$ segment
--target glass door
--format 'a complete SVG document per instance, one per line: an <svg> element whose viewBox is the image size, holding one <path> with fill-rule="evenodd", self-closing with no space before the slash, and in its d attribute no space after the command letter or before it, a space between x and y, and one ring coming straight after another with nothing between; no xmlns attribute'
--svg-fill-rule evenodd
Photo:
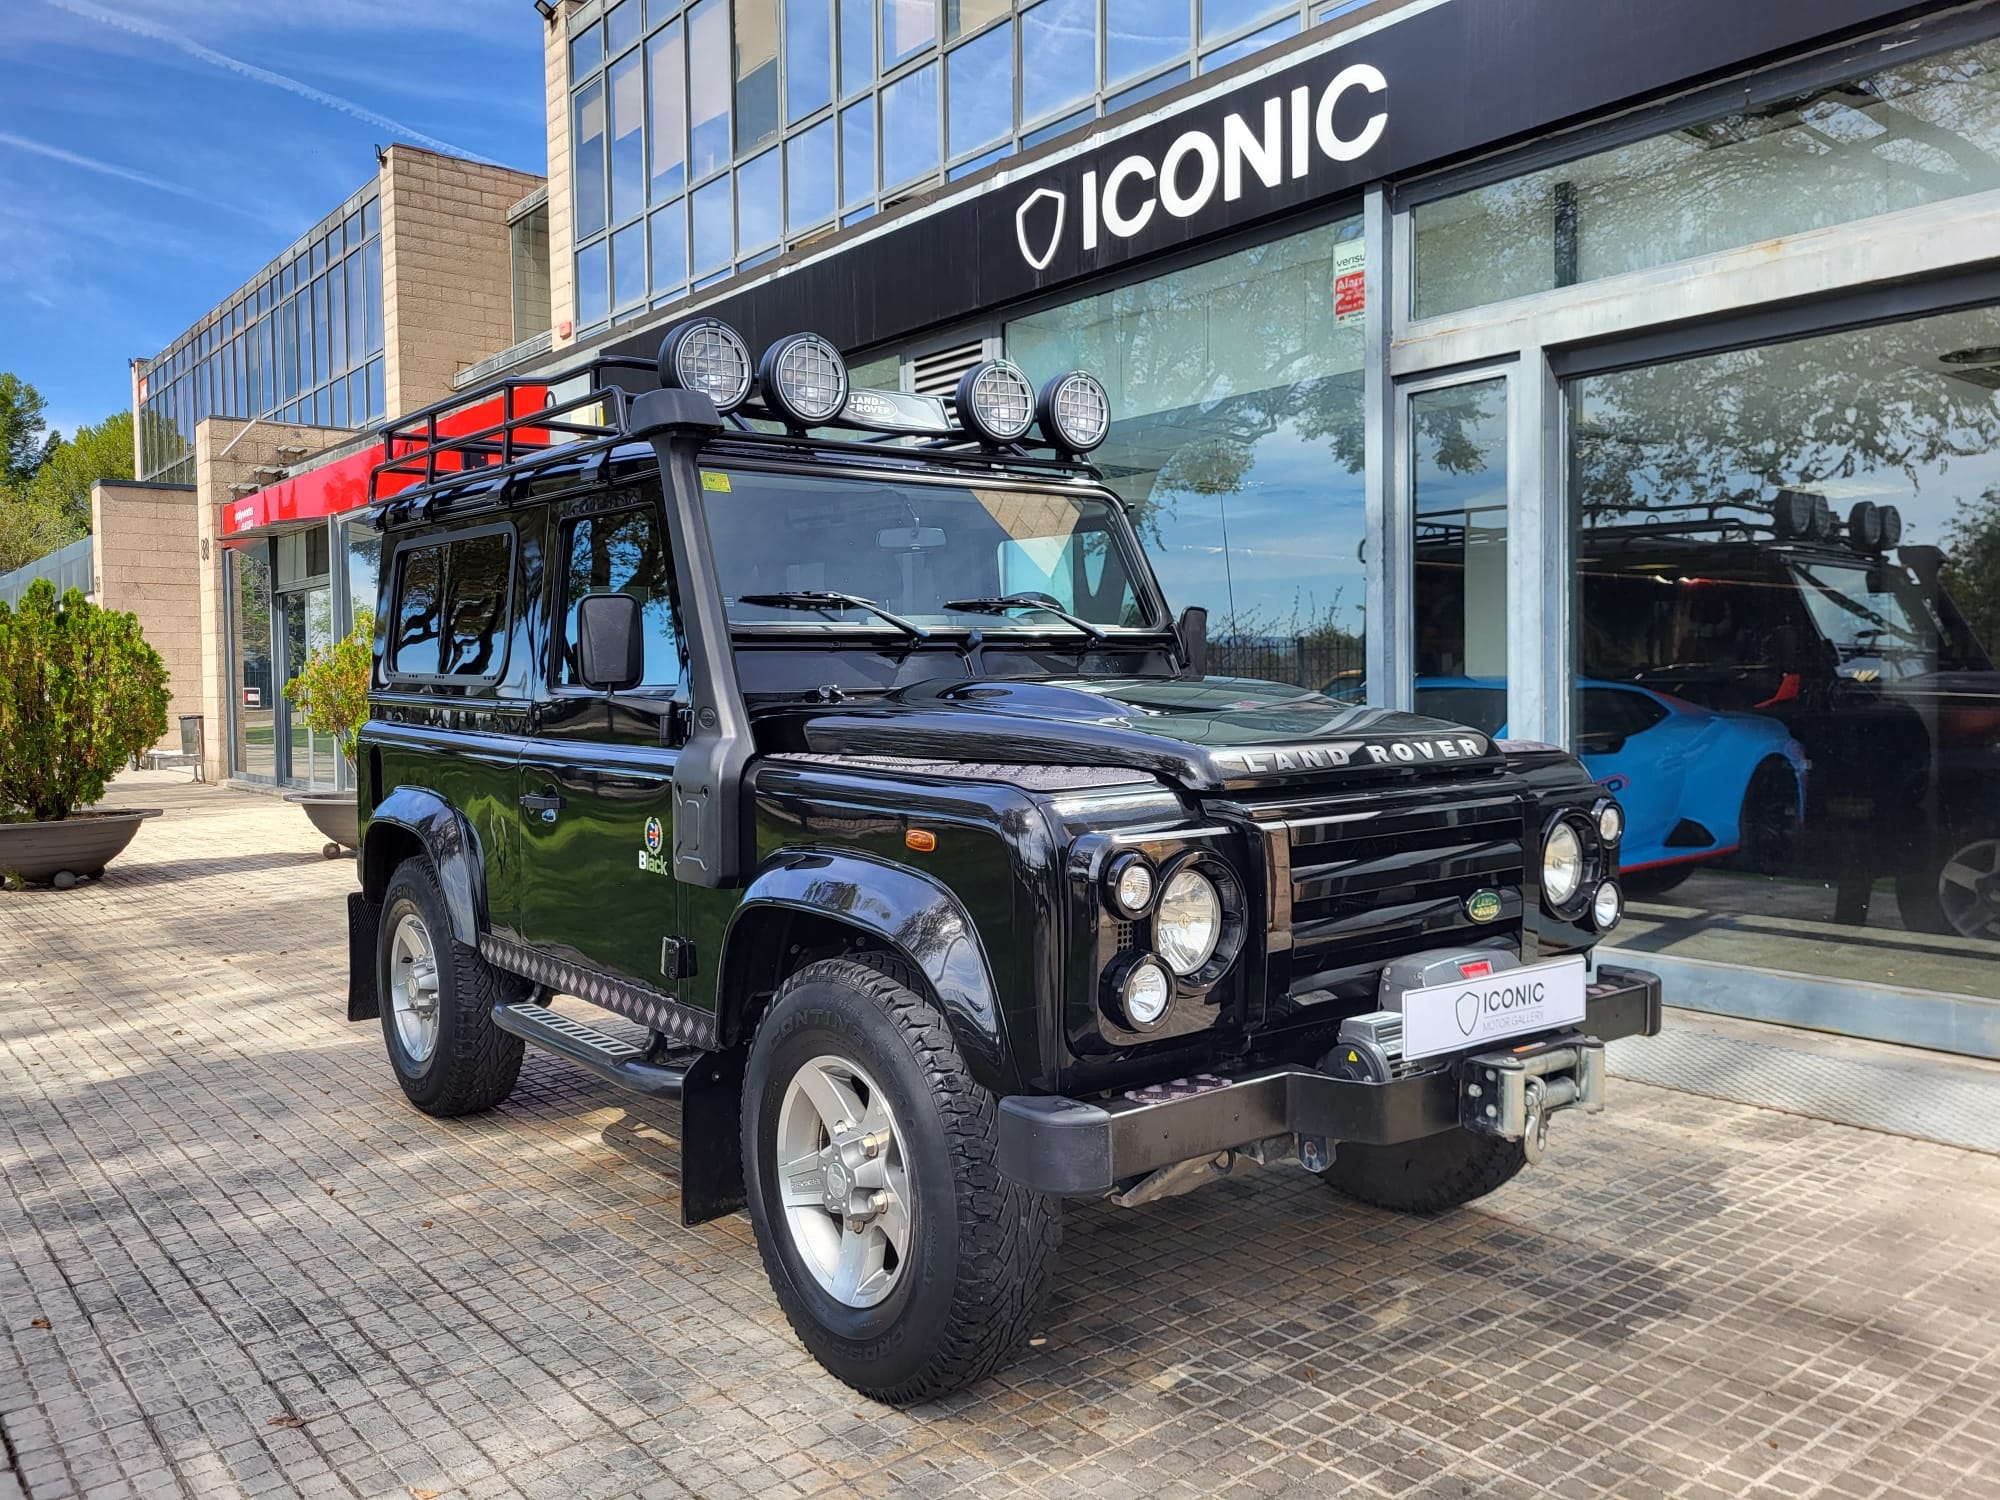
<svg viewBox="0 0 2000 1500"><path fill-rule="evenodd" d="M1403 507L1410 529L1413 628L1409 646L1416 709L1496 735L1505 731L1508 715L1510 625L1509 592L1509 377L1503 372L1405 387L1400 404Z"/></svg>
<svg viewBox="0 0 2000 1500"><path fill-rule="evenodd" d="M298 677L311 653L332 644L332 595L329 587L323 586L280 594L277 601L277 630L284 684L288 686ZM281 691L275 705L278 730L276 737L279 753L278 778L303 783L311 790L334 790L338 750L332 737L312 731L295 712Z"/></svg>

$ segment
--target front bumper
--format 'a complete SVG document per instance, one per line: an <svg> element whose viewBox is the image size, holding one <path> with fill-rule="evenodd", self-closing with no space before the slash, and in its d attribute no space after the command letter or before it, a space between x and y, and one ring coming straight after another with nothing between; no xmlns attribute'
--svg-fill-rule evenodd
<svg viewBox="0 0 2000 1500"><path fill-rule="evenodd" d="M1204 1074L1102 1100L1084 1101L1055 1096L1013 1095L1000 1100L999 1166L1004 1175L1038 1192L1090 1197L1110 1191L1116 1184L1169 1166L1280 1136L1318 1137L1328 1142L1395 1144L1461 1127L1461 1068L1454 1066L1385 1083L1340 1079L1306 1066L1275 1066L1232 1077ZM1649 972L1601 965L1587 993L1587 1017L1577 1032L1600 1041L1660 1032L1661 981ZM1545 1039L1522 1037L1517 1045Z"/></svg>

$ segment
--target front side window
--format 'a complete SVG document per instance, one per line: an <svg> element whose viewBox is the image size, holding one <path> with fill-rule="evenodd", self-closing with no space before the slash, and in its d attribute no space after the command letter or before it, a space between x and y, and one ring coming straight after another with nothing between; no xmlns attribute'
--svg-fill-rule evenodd
<svg viewBox="0 0 2000 1500"><path fill-rule="evenodd" d="M681 681L683 656L670 591L670 565L663 533L654 509L649 507L581 518L567 527L563 631L552 675L557 685L579 685L577 612L580 600L593 594L626 593L640 603L645 641L645 666L641 685L670 688Z"/></svg>
<svg viewBox="0 0 2000 1500"><path fill-rule="evenodd" d="M713 549L732 623L793 630L883 628L879 615L835 603L813 609L807 596L831 592L856 596L922 627L987 634L1075 635L1076 628L1040 605L1051 605L1105 631L1156 629L1128 532L1109 499L1087 494L708 470L703 483ZM954 607L1002 599L1024 602L1016 609Z"/></svg>
<svg viewBox="0 0 2000 1500"><path fill-rule="evenodd" d="M390 672L399 677L496 678L503 665L512 561L511 536L503 531L491 531L403 549L398 560L398 578L390 656Z"/></svg>

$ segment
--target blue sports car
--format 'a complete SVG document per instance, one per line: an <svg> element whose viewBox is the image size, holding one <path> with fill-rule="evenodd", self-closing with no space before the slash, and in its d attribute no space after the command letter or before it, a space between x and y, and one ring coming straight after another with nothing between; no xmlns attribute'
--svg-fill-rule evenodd
<svg viewBox="0 0 2000 1500"><path fill-rule="evenodd" d="M1796 841L1804 809L1805 753L1780 721L1752 712L1717 712L1638 685L1587 679L1581 685L1580 755L1591 775L1617 795L1627 814L1621 873L1630 894L1658 893L1671 888L1701 863L1734 856L1736 865L1762 871L1780 870ZM1505 737L1506 693L1499 678L1420 678L1416 692L1417 710Z"/></svg>

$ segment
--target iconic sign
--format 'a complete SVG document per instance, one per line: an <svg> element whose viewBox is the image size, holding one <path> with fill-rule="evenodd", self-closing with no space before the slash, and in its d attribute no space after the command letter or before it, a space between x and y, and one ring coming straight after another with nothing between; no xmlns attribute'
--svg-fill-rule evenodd
<svg viewBox="0 0 2000 1500"><path fill-rule="evenodd" d="M1213 129L1195 123L1175 136L1156 160L1142 150L1124 155L1106 170L1088 169L1081 174L1075 219L1083 253L1096 252L1104 239L1130 240L1143 232L1158 212L1179 220L1196 219L1219 195L1222 203L1234 203L1253 192L1307 179L1320 159L1336 163L1355 163L1379 142L1388 123L1386 76L1371 63L1353 63L1339 70L1322 89L1303 83L1226 114ZM1067 190L1040 185L1024 196L1015 212L1015 238L1023 260L1035 271L1045 270L1054 259L1071 218ZM1357 124L1343 124L1342 102L1351 90L1371 96L1372 110Z"/></svg>
<svg viewBox="0 0 2000 1500"><path fill-rule="evenodd" d="M1431 1056L1509 1037L1529 1034L1583 1022L1587 1012L1587 987L1583 957L1571 956L1537 965L1506 970L1467 982L1463 980L1404 992L1398 1001L1404 1017L1403 1053L1407 1060Z"/></svg>

